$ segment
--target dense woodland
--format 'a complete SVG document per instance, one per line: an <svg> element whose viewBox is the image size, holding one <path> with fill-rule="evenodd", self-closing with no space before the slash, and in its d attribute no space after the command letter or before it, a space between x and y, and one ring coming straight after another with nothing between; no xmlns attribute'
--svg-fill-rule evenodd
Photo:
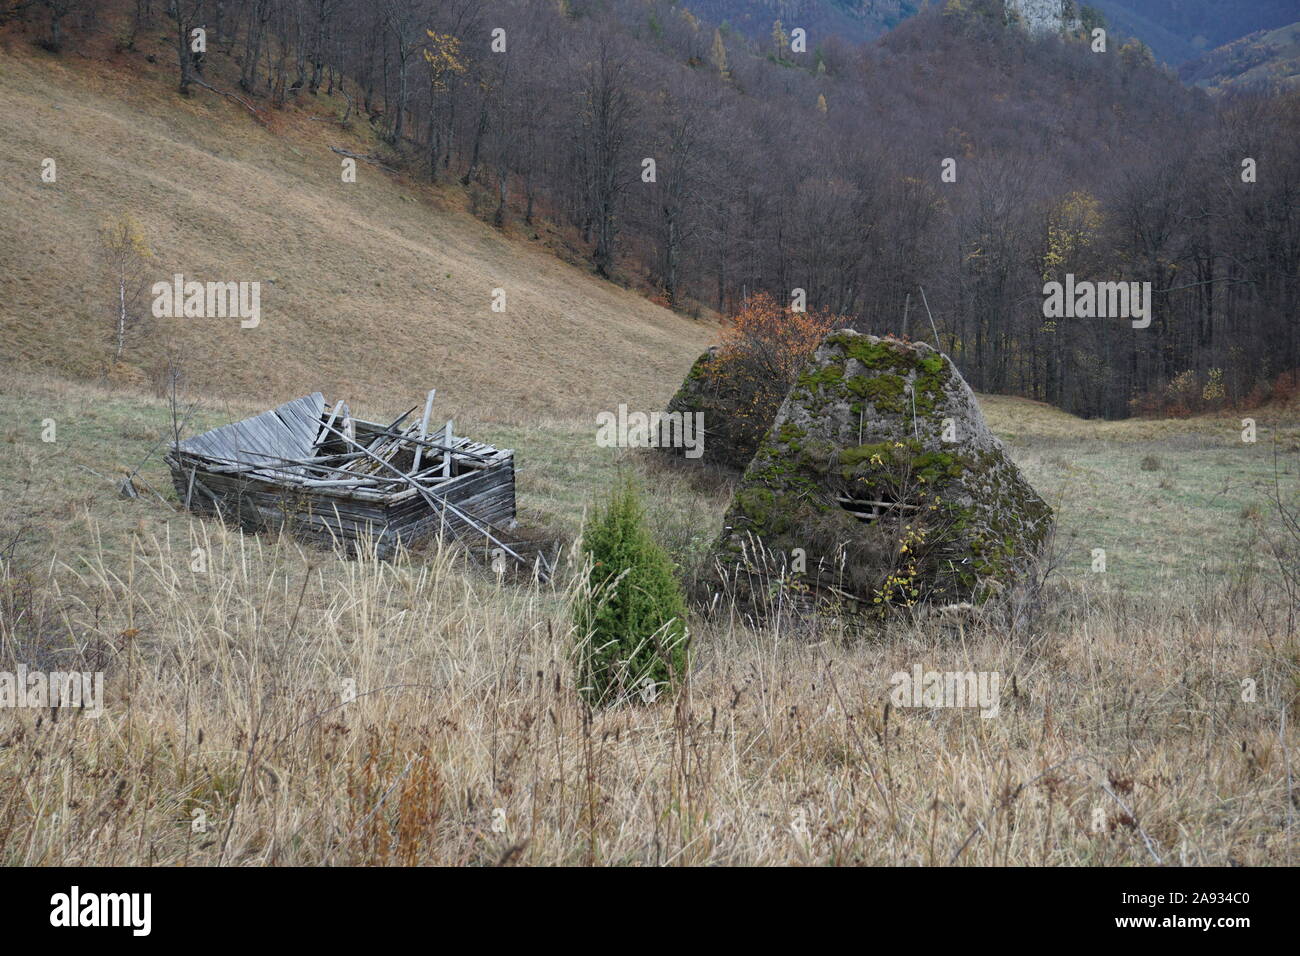
<svg viewBox="0 0 1300 956"><path fill-rule="evenodd" d="M1006 22L999 0L957 0L931 5L877 41L863 46L811 31L801 53L791 39L798 22L778 22L761 42L690 12L691 3L666 0L138 0L124 7L85 0L7 0L2 13L55 53L75 47L79 37L112 30L123 54L162 31L173 37L181 93L206 96L205 78L268 110L323 92L342 96L349 122L371 125L391 158L425 179L463 183L486 205L484 217L507 229L544 218L569 228L595 271L611 280L649 286L671 307L694 314L704 307L730 312L759 291L789 302L793 289L806 289L808 308L842 314L859 330L939 340L978 390L1028 395L1089 416L1258 401L1300 364L1300 98L1260 93L1216 100L1183 86L1139 43L1112 38L1105 53L1094 52L1086 35L1034 39ZM1069 273L1080 279L1152 282L1154 316L1146 330L1121 319L1044 319L1043 284ZM193 53L187 38L199 26L207 30L207 53ZM956 182L941 181L944 159L956 159ZM1254 160L1255 182L1242 182L1245 159ZM644 176L644 159L655 159L654 182Z"/></svg>

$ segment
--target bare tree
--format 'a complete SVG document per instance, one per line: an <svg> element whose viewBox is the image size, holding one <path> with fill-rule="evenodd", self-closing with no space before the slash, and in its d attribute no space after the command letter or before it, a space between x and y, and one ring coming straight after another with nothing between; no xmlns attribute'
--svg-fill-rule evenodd
<svg viewBox="0 0 1300 956"><path fill-rule="evenodd" d="M188 95L195 70L195 55L192 46L193 42L192 31L202 25L201 20L205 0L172 0L169 10L175 21L177 42L178 66L180 76L179 91L182 95Z"/></svg>
<svg viewBox="0 0 1300 956"><path fill-rule="evenodd" d="M585 211L587 230L595 235L593 259L598 275L609 277L614 261L620 199L639 172L627 149L631 125L638 112L631 90L628 62L615 48L613 37L605 34L598 39L591 59L583 73L582 104L578 118L578 161L587 203Z"/></svg>
<svg viewBox="0 0 1300 956"><path fill-rule="evenodd" d="M113 340L113 361L121 361L130 335L140 323L143 314L141 304L148 281L147 269L152 257L141 227L130 215L123 214L101 226L99 246L112 290Z"/></svg>
<svg viewBox="0 0 1300 956"><path fill-rule="evenodd" d="M425 45L425 32L419 28L425 13L423 0L384 0L382 10L384 26L397 57L397 97L389 138L395 144L401 144L405 130L405 118L408 100L409 64L411 57Z"/></svg>

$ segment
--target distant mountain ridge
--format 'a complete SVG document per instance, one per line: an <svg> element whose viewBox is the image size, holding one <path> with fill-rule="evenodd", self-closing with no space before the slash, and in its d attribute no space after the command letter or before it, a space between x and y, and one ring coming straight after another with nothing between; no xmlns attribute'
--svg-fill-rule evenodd
<svg viewBox="0 0 1300 956"><path fill-rule="evenodd" d="M1300 15L1300 4L1295 0L1087 0L1105 15L1112 28L1142 39L1160 59L1175 65L1197 57L1202 53L1258 31L1275 29L1296 20Z"/></svg>
<svg viewBox="0 0 1300 956"><path fill-rule="evenodd" d="M1252 33L1274 30L1300 18L1300 0L1005 0L1006 7L1019 13L1031 32L1042 33L1054 28L1047 22L1061 16L1065 25L1087 5L1100 10L1115 33L1140 38L1162 60L1176 66ZM769 38L773 22L780 19L787 30L800 25L809 31L814 47L826 35L833 34L852 43L871 41L892 29L927 5L926 0L686 0L684 5L710 22L722 23L760 43ZM929 0L929 5L942 7L948 0ZM958 0L966 7L976 0Z"/></svg>
<svg viewBox="0 0 1300 956"><path fill-rule="evenodd" d="M1273 30L1259 31L1226 44L1182 65L1179 74L1183 82L1215 90L1248 86L1261 86L1300 89L1300 21Z"/></svg>

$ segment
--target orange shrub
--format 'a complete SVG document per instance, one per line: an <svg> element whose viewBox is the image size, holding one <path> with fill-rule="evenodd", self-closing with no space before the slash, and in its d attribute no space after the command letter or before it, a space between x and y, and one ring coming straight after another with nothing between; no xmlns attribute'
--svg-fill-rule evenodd
<svg viewBox="0 0 1300 956"><path fill-rule="evenodd" d="M760 293L751 297L745 306L732 316L716 358L706 372L719 392L732 396L731 425L738 442L752 454L772 421L783 399L810 355L828 332L847 323L845 318L828 312L797 312L781 305L768 293Z"/></svg>

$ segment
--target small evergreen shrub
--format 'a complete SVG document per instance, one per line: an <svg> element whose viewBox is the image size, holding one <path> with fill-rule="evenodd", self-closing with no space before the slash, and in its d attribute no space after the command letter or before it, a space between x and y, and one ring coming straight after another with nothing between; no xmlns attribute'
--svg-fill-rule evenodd
<svg viewBox="0 0 1300 956"><path fill-rule="evenodd" d="M687 664L686 604L669 557L650 535L636 488L626 479L613 493L605 508L593 521L583 536L583 548L591 563L589 577L574 609L578 636L578 677L581 694L593 705L608 704L624 697L649 702L683 678Z"/></svg>

